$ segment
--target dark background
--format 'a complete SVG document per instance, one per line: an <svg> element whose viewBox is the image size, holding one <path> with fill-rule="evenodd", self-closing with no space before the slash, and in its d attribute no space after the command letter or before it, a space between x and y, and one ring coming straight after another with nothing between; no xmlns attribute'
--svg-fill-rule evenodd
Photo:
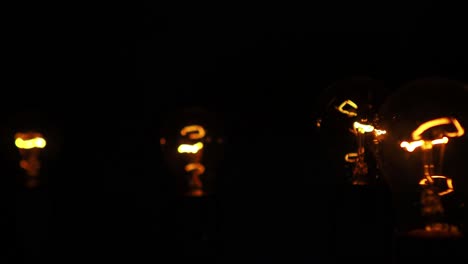
<svg viewBox="0 0 468 264"><path fill-rule="evenodd" d="M239 260L264 263L284 256L290 262L333 260L356 249L358 243L383 261L391 259L391 213L387 210L386 197L378 195L366 214L371 224L343 221L357 212L346 207L339 176L330 174L330 165L317 158L317 151L304 151L303 145L314 146L316 142L315 118L319 112L319 97L332 82L357 76L366 76L383 82L389 92L413 79L435 76L467 81L467 43L461 31L447 32L430 19L449 15L450 22L459 23L456 10L427 5L401 8L377 7L371 12L363 7L341 8L326 6L305 9L300 7L230 7L195 6L173 7L146 4L139 6L104 6L64 8L58 13L41 5L39 13L32 7L20 12L6 50L9 66L6 72L8 83L2 91L2 150L5 211L4 232L8 247L5 254L14 262L44 260L66 262L73 260L100 260L155 261L168 257L177 260L195 257L227 263ZM218 193L209 199L197 201L179 199L175 195L173 180L165 168L159 146L160 128L169 114L185 106L201 106L217 115L220 134L225 140L225 156L218 173ZM40 189L31 191L11 179L20 173L16 167L18 156L10 141L14 132L22 129L40 129L49 139L49 147L44 155L44 183ZM387 23L394 17L403 30L388 30ZM345 225L354 225L348 233L340 231ZM202 228L206 234L204 240L198 233Z"/></svg>

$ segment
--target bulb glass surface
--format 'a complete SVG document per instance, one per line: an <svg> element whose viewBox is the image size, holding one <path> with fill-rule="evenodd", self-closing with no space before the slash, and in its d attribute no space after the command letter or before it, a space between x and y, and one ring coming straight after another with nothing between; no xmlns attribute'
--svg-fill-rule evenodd
<svg viewBox="0 0 468 264"><path fill-rule="evenodd" d="M383 170L383 174L391 189L396 216L397 229L404 233L430 233L436 235L449 235L458 236L466 231L465 206L468 188L467 182L468 172L466 163L468 155L468 142L465 130L468 126L468 89L463 83L441 78L428 78L410 82L397 89L386 101L382 106L379 113L382 118L382 126L387 132L386 136L382 143L382 156L379 161Z"/></svg>

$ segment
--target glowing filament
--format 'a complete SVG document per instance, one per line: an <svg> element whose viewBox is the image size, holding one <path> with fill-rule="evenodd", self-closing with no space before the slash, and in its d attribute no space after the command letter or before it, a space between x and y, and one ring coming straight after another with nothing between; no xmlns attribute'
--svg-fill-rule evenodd
<svg viewBox="0 0 468 264"><path fill-rule="evenodd" d="M46 140L41 137L37 137L31 139L25 140L21 138L17 138L15 141L15 144L18 148L23 149L42 148L44 148L46 145Z"/></svg>
<svg viewBox="0 0 468 264"><path fill-rule="evenodd" d="M198 125L191 125L184 127L180 132L180 133L182 136L186 136L188 133L188 137L191 139L199 139L204 137L206 133L205 129L202 126Z"/></svg>
<svg viewBox="0 0 468 264"><path fill-rule="evenodd" d="M348 162L352 163L356 162L358 157L358 153L349 153L345 155L345 161Z"/></svg>
<svg viewBox="0 0 468 264"><path fill-rule="evenodd" d="M372 125L368 125L362 124L358 122L354 122L353 127L359 132L363 134L367 132L371 132L374 131L374 127Z"/></svg>
<svg viewBox="0 0 468 264"><path fill-rule="evenodd" d="M400 147L404 148L409 152L413 152L416 148L424 146L426 146L426 148L430 148L434 145L441 144L447 144L449 140L447 137L442 137L444 138L437 139L430 141L419 140L411 142L403 141L400 145Z"/></svg>
<svg viewBox="0 0 468 264"><path fill-rule="evenodd" d="M199 175L203 174L205 171L205 167L200 163L190 163L185 166L185 171L188 172L192 171L196 171L196 174Z"/></svg>
<svg viewBox="0 0 468 264"><path fill-rule="evenodd" d="M443 191L438 193L440 196L445 195L454 191L453 182L452 184L452 179L448 178L444 176L431 176L431 178L435 179L439 178L440 179L446 179L447 189L448 190ZM427 185L428 183L428 179L424 178L419 183L419 185Z"/></svg>
<svg viewBox="0 0 468 264"><path fill-rule="evenodd" d="M448 137L459 137L463 135L464 133L464 129L460 124L458 120L454 118L444 117L440 118L439 118L428 121L419 126L412 134L413 141L414 140L419 140L422 138L422 134L429 129L437 126L444 125L453 124L457 131L453 132L445 132L444 135Z"/></svg>
<svg viewBox="0 0 468 264"><path fill-rule="evenodd" d="M201 142L197 142L197 143L192 145L188 144L183 144L179 145L178 150L179 153L190 153L194 154L198 152L199 150L203 148L203 143Z"/></svg>
<svg viewBox="0 0 468 264"><path fill-rule="evenodd" d="M374 129L374 132L377 136L386 134L388 132L385 130Z"/></svg>
<svg viewBox="0 0 468 264"><path fill-rule="evenodd" d="M350 100L345 100L344 102L340 104L337 108L338 111L349 116L350 117L357 116L357 113L354 111L349 111L344 109L344 107L348 105L355 109L359 108L358 107L357 104Z"/></svg>

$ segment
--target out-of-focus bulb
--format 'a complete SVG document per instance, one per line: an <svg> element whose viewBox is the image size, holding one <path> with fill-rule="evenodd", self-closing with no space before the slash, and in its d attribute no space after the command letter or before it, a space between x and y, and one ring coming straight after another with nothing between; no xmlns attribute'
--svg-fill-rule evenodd
<svg viewBox="0 0 468 264"><path fill-rule="evenodd" d="M160 143L164 156L172 177L177 178L179 193L187 197L195 197L208 196L215 192L214 181L219 157L221 157L218 145L222 144L222 139L217 132L217 128L212 126L217 124L209 112L201 108L185 108L168 117L164 126Z"/></svg>
<svg viewBox="0 0 468 264"><path fill-rule="evenodd" d="M371 184L375 181L379 174L375 156L378 155L379 143L381 138L385 135L386 131L379 127L379 119L377 113L378 108L386 95L386 91L381 82L365 77L358 77L349 79L341 80L336 82L323 92L319 102L321 112L316 121L316 125L319 131L321 146L326 155L327 163L333 166L336 172L332 172L343 179L340 180L350 181L353 185L367 185Z"/></svg>
<svg viewBox="0 0 468 264"><path fill-rule="evenodd" d="M46 141L43 137L41 133L32 131L33 132L19 132L15 134L15 144L19 151L21 158L19 165L25 172L27 176L26 181L26 186L32 188L37 186L39 182L38 178L40 173L41 165L40 158L39 158L41 150L46 147Z"/></svg>
<svg viewBox="0 0 468 264"><path fill-rule="evenodd" d="M372 184L374 180L381 174L377 171L378 167L373 168L376 170L372 173L369 173L369 167L368 163L369 157L375 160L379 154L379 144L381 139L386 133L386 131L381 129L376 128L378 119L376 117L372 122L368 122L367 119L360 119L361 122L355 121L353 125L352 133L356 136L357 150L356 152L345 154L345 162L354 163L354 167L352 171L352 185L365 185ZM372 152L372 156L365 152ZM350 157L354 157L351 160Z"/></svg>
<svg viewBox="0 0 468 264"><path fill-rule="evenodd" d="M381 124L388 133L382 143L382 156L380 160L385 178L389 184L392 191L398 231L410 235L456 237L461 236L466 224L463 218L468 190L468 172L466 162L468 142L465 130L468 126L468 89L461 83L455 81L438 78L431 78L411 82L403 86L390 96L380 109L380 114L383 118Z"/></svg>
<svg viewBox="0 0 468 264"><path fill-rule="evenodd" d="M387 187L382 180L376 161L379 154L380 140L387 135L385 130L380 127L380 120L377 111L384 99L388 94L382 82L374 79L364 77L341 80L334 83L323 92L319 104L322 111L318 119L319 144L321 153L321 170L325 177L332 181L333 190L331 199L327 199L328 207L336 217L332 231L338 236L334 237L337 252L362 255L377 254L387 254L387 241L391 241L391 224L386 212L389 207ZM357 237L359 237L359 243L355 243Z"/></svg>

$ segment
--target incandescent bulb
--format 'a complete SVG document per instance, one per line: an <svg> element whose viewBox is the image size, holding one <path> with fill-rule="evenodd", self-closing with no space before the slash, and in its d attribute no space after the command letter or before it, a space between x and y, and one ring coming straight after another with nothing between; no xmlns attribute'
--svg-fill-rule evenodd
<svg viewBox="0 0 468 264"><path fill-rule="evenodd" d="M15 145L18 149L21 156L21 159L19 163L20 167L24 170L27 176L26 182L26 186L30 188L36 187L39 182L38 178L40 173L41 167L40 154L42 149L46 148L46 141L41 133L32 131L27 132L19 132L14 135L15 141Z"/></svg>
<svg viewBox="0 0 468 264"><path fill-rule="evenodd" d="M389 96L379 111L382 120L381 124L388 133L382 143L382 155L380 161L384 176L390 187L395 211L397 229L400 233L419 236L427 236L460 237L466 230L466 222L463 216L465 212L464 204L467 200L468 186L468 168L466 163L468 155L468 140L466 132L468 125L468 88L462 83L441 78L429 78L409 82Z"/></svg>
<svg viewBox="0 0 468 264"><path fill-rule="evenodd" d="M220 135L220 129L215 116L210 112L202 108L196 107L187 107L170 114L165 120L160 143L166 165L170 172L172 177L176 178L178 189L178 193L188 197L194 197L209 196L215 192L215 186L216 174L220 159L222 156L221 146L224 140Z"/></svg>
<svg viewBox="0 0 468 264"><path fill-rule="evenodd" d="M366 185L374 183L379 174L374 157L377 153L379 139L384 136L385 131L381 130L378 123L379 121L377 113L378 108L387 94L381 82L367 77L353 77L355 78L341 80L334 83L323 92L319 101L320 113L316 121L316 125L320 136L321 149L324 153L327 160L331 166L332 173L339 177L338 182L349 182L355 185Z"/></svg>
<svg viewBox="0 0 468 264"><path fill-rule="evenodd" d="M319 102L322 113L317 120L322 166L321 170L323 175L333 181L333 197L329 199L330 203L329 207L334 218L333 231L336 235L334 243L337 254L366 256L375 254L388 256L388 246L391 236L391 220L387 217L388 205L388 190L381 178L377 161L380 138L386 135L380 127L377 111L387 94L385 87L382 82L364 77L359 77L337 81L325 90ZM359 243L355 243L358 237Z"/></svg>

